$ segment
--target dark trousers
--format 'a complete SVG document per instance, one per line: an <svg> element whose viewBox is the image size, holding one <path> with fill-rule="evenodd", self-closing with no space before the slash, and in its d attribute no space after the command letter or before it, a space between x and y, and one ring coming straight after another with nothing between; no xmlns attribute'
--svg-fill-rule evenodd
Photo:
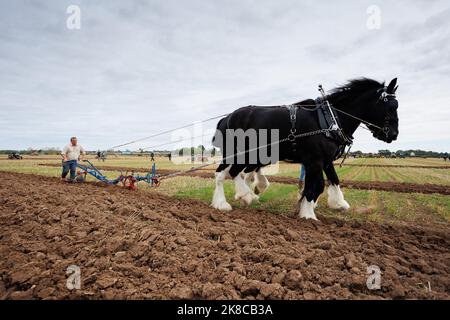
<svg viewBox="0 0 450 320"><path fill-rule="evenodd" d="M62 165L63 167L62 174L62 178L66 178L66 177L70 170L70 180L74 180L76 175L77 161L75 160L70 160L65 162L63 161Z"/></svg>

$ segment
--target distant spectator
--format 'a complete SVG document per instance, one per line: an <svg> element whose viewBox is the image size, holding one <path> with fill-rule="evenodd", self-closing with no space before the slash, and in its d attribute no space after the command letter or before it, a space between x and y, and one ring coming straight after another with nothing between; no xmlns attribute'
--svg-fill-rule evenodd
<svg viewBox="0 0 450 320"><path fill-rule="evenodd" d="M299 188L302 189L304 184L305 176L305 169L303 164L300 164L300 169L299 184Z"/></svg>

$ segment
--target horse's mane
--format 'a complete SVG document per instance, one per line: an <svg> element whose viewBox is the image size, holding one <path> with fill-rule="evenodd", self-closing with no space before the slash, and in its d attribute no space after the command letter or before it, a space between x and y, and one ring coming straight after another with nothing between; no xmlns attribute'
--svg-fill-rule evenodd
<svg viewBox="0 0 450 320"><path fill-rule="evenodd" d="M350 80L345 84L335 88L330 91L330 97L336 97L344 93L350 94L353 93L357 93L359 94L365 92L369 92L373 90L375 91L383 87L385 82L381 83L375 80L362 77L364 78L359 78Z"/></svg>
<svg viewBox="0 0 450 320"><path fill-rule="evenodd" d="M344 84L333 89L329 91L328 98L333 100L352 99L355 95L359 95L370 92L374 92L384 87L385 83L381 83L375 80L368 78L363 77L360 78L349 80ZM311 99L307 99L294 103L296 105L307 105L306 108L311 108L315 102Z"/></svg>

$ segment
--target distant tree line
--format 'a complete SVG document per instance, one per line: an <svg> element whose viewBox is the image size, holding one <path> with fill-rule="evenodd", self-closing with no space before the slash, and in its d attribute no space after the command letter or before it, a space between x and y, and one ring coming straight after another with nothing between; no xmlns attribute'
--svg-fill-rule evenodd
<svg viewBox="0 0 450 320"><path fill-rule="evenodd" d="M403 150L391 151L387 149L383 149L373 153L372 152L366 153L358 150L349 153L349 156L354 157L410 157L433 158L440 158L449 157L449 152L443 152L429 151L418 149ZM186 147L174 150L176 155L183 156L203 155L212 157L216 156L218 150L213 147L210 149L205 148L202 144L196 147ZM16 152L25 155L60 155L61 149L53 147L48 147L41 149L36 149L30 148L23 150L14 150L12 149L0 150L0 154L10 154ZM145 151L141 149L138 151L131 151L127 150L123 151L114 151L110 150L106 153L111 153L129 155L149 155L152 153L159 156L169 155L173 151L167 150L161 150ZM89 154L95 154L97 151L88 151Z"/></svg>
<svg viewBox="0 0 450 320"><path fill-rule="evenodd" d="M391 151L387 149L382 149L375 153L365 153L361 151L355 151L350 153L350 156L357 157L398 157L402 158L407 157L432 158L438 158L449 157L449 152L443 152L427 151L419 149L403 150Z"/></svg>
<svg viewBox="0 0 450 320"><path fill-rule="evenodd" d="M6 150L0 150L0 154L21 153L19 154L28 155L40 155L38 154L47 155L57 155L61 153L61 149L52 147L49 147L41 149L34 149L30 147L24 150L20 150L14 149L16 150L10 149L11 150L4 149Z"/></svg>

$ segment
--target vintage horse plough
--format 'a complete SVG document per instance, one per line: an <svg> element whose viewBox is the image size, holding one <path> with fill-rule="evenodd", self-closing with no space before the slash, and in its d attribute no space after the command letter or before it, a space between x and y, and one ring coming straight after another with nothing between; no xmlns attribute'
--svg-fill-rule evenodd
<svg viewBox="0 0 450 320"><path fill-rule="evenodd" d="M93 163L88 160L83 160L83 164L77 163L78 171L77 170L75 181L78 182L85 182L88 174L100 181L109 185L121 185L126 188L132 190L136 190L139 182L144 182L149 186L153 188L159 186L162 179L164 179L199 170L207 166L211 165L211 163L200 165L202 166L194 167L185 171L179 171L166 174L162 176L156 173L156 164L153 157L151 161L152 164L149 172L145 175L136 174L134 170L126 171L125 174L122 173L114 179L110 179L101 172ZM193 125L192 123L184 126L165 131L143 138L125 143L110 148L107 150L112 150L124 146L149 139L181 129ZM224 114L200 121L202 123L206 122L226 116L228 114ZM102 152L106 156L106 150Z"/></svg>
<svg viewBox="0 0 450 320"><path fill-rule="evenodd" d="M84 182L88 174L100 181L110 185L116 185L120 184L126 188L132 190L136 190L138 182L143 182L147 183L151 187L159 187L159 180L160 175L156 174L156 164L152 161L151 170L145 175L135 174L133 169L129 174L127 170L124 175L122 172L119 176L114 179L109 179L92 163L88 160L83 160L84 164L77 164L77 167L82 170L79 170L75 179L78 182Z"/></svg>

